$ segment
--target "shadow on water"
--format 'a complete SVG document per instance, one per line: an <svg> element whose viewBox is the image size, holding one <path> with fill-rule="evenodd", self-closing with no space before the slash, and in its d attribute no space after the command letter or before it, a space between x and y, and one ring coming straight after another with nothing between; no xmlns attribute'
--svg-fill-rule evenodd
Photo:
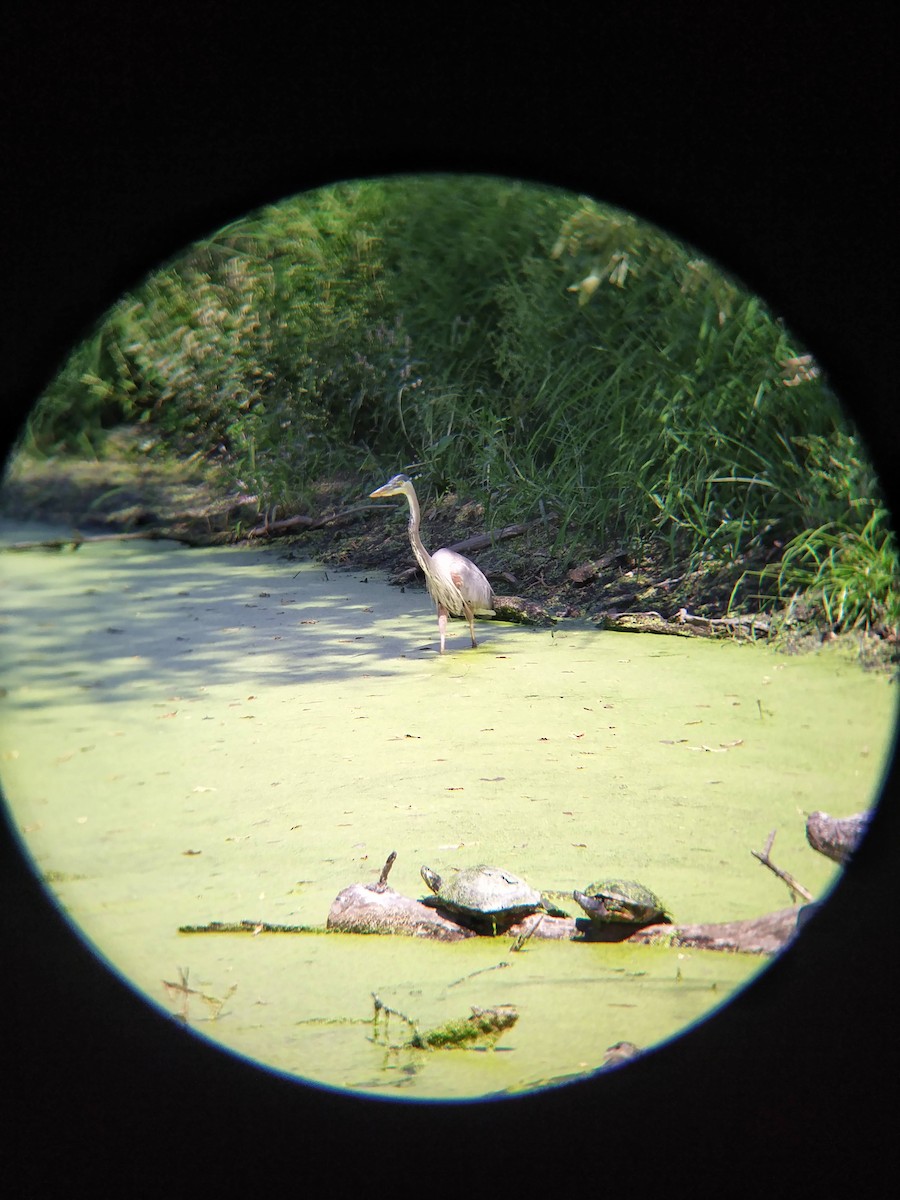
<svg viewBox="0 0 900 1200"><path fill-rule="evenodd" d="M189 968L192 999L184 1019L216 1042L286 1072L351 1090L418 1097L469 1097L518 1092L592 1072L617 1041L652 1046L702 1018L766 965L759 957L618 944L531 943L516 956L502 937L442 946L410 937L179 935L179 926L242 920L323 927L332 900L348 883L374 880L389 850L399 852L391 883L406 895L422 895L421 864L443 872L485 861L508 867L543 888L582 889L600 877L641 878L682 922L739 919L786 906L785 888L749 855L778 827L775 857L821 897L836 871L804 843L804 812L819 807L846 816L873 801L893 734L895 698L886 681L828 654L788 660L762 648L560 628L553 632L484 622L472 651L464 622L454 622L447 655L438 656L435 614L424 590L390 588L381 577L291 562L277 548L186 550L167 543L97 543L76 551L3 553L0 563L0 649L6 691L0 703L0 772L15 822L39 870L73 921L127 979L168 1012L182 1012L176 963ZM372 994L430 1027L482 1006L515 1004L521 1016L493 1053L427 1054L387 1047L372 1036Z"/></svg>
<svg viewBox="0 0 900 1200"><path fill-rule="evenodd" d="M35 686L68 683L96 690L98 700L119 700L130 686L151 678L171 685L228 683L307 686L318 681L357 677L360 671L394 674L398 658L427 659L438 647L430 600L422 589L374 591L385 580L379 573L344 572L289 560L276 550L216 549L198 551L163 542L149 542L139 548L106 543L71 551L6 555L1 581L6 629L29 627L26 641L16 632L5 655L8 670L26 664ZM509 632L496 621L488 632L494 646ZM464 622L453 622L452 633L465 633ZM22 703L51 703L52 696Z"/></svg>

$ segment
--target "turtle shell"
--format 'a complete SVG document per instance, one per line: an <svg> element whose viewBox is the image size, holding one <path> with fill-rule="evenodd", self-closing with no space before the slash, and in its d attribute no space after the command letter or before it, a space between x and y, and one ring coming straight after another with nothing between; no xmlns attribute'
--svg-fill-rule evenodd
<svg viewBox="0 0 900 1200"><path fill-rule="evenodd" d="M591 920L600 923L623 923L639 925L654 923L669 923L670 919L661 900L642 884L630 880L611 879L593 883L582 892L576 891L572 895Z"/></svg>
<svg viewBox="0 0 900 1200"><path fill-rule="evenodd" d="M425 901L455 912L497 919L527 914L543 907L542 895L521 878L503 869L486 865L479 865L461 871L445 880L424 865L421 870L422 878L434 894Z"/></svg>

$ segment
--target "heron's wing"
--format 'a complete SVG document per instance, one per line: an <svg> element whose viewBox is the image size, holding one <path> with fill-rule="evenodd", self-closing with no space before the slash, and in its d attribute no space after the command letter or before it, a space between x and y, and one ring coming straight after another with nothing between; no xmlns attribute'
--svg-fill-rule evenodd
<svg viewBox="0 0 900 1200"><path fill-rule="evenodd" d="M476 612L482 615L493 615L493 590L487 578L475 564L462 555L445 548L437 551L432 557L433 566L444 582L451 584L460 597ZM461 604L456 611L460 612Z"/></svg>

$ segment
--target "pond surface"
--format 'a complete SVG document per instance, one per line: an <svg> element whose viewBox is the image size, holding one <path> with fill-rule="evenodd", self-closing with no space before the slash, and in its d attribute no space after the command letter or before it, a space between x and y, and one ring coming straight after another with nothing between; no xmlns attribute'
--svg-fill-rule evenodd
<svg viewBox="0 0 900 1200"><path fill-rule="evenodd" d="M783 884L750 855L777 828L773 859L821 897L836 871L805 844L805 814L817 808L842 817L870 806L877 794L896 722L895 689L830 649L802 658L784 657L763 646L610 632L565 624L551 631L482 621L474 651L464 622L452 622L446 656L437 655L437 623L425 592L388 587L383 578L288 561L277 548L188 550L163 542L106 542L60 552L4 552L0 564L0 657L6 689L0 704L0 777L18 830L52 894L108 962L151 1001L230 1050L287 1073L335 1087L410 1099L471 1097L519 1092L591 1073L620 1039L648 1048L701 1019L767 965L759 957L643 946L538 942L511 956L507 937L443 945L414 939L336 934L180 934L178 926L246 920L323 927L333 898L349 883L374 881L391 849L398 853L390 883L401 893L422 896L421 864L443 873L485 861L506 867L538 886L568 891L609 875L638 879L659 893L678 922L724 921L761 915L791 902ZM373 1039L373 995L428 1028L478 1007L515 1003L521 1017L492 1050L423 1052L397 1048L409 1033L396 1021ZM173 991L185 971L192 995Z"/></svg>

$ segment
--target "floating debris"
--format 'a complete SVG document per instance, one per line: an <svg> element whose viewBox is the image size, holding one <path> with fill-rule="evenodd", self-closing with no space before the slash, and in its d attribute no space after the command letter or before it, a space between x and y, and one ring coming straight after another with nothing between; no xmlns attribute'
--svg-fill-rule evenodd
<svg viewBox="0 0 900 1200"><path fill-rule="evenodd" d="M479 1008L473 1006L469 1018L453 1019L434 1029L423 1032L417 1031L409 1041L408 1046L420 1049L430 1049L468 1047L477 1042L493 1046L501 1035L515 1024L519 1015L518 1010L511 1004L489 1008Z"/></svg>

